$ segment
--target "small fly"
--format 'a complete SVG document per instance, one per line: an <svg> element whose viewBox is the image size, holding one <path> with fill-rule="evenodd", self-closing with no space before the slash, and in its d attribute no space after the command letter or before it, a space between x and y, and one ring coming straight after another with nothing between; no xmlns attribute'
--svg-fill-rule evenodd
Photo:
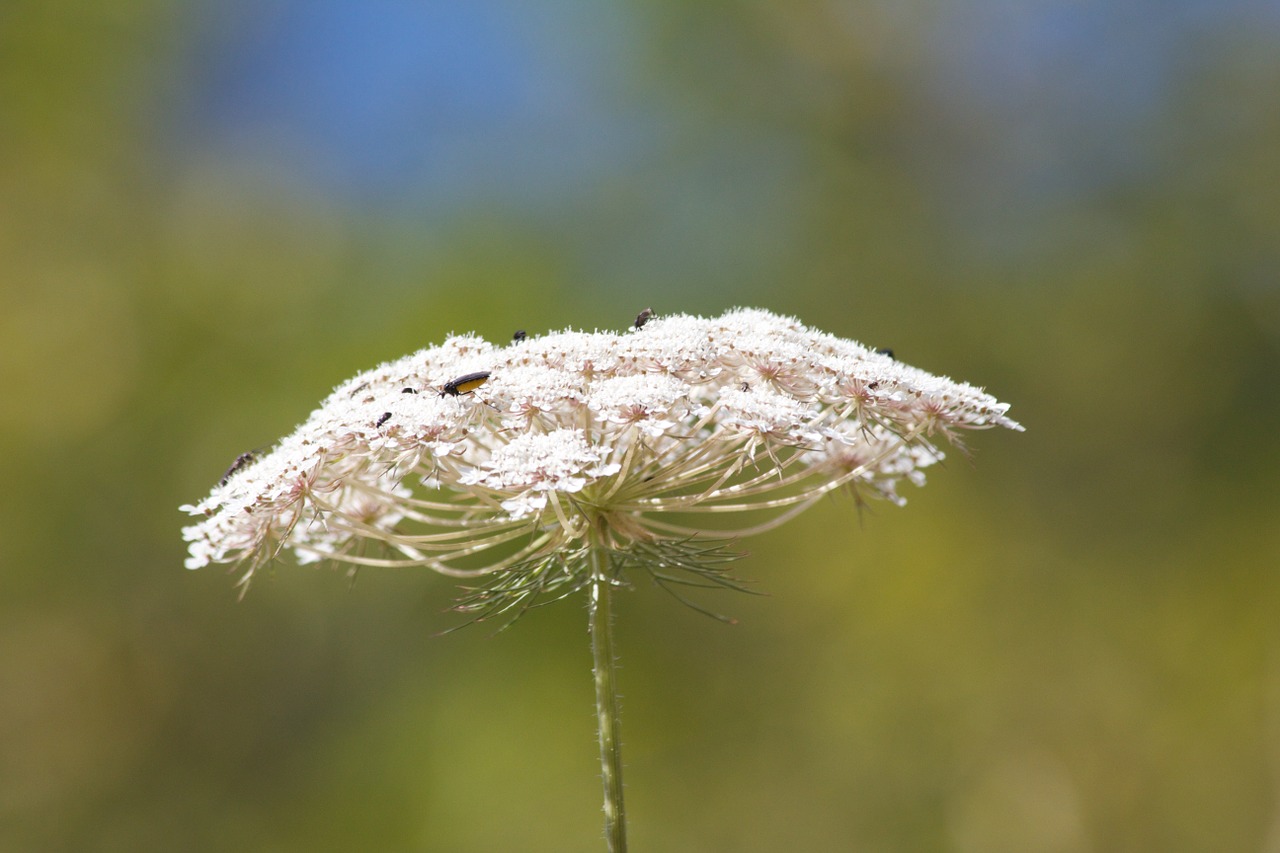
<svg viewBox="0 0 1280 853"><path fill-rule="evenodd" d="M225 486L230 480L233 477L256 460L258 454L254 451L249 451L239 455L223 475L219 482L219 486Z"/></svg>
<svg viewBox="0 0 1280 853"><path fill-rule="evenodd" d="M392 414L391 412L384 412L376 421L374 424L374 428L379 428L384 424L391 418Z"/></svg>
<svg viewBox="0 0 1280 853"><path fill-rule="evenodd" d="M473 392L485 383L492 376L490 371L480 371L461 376L446 383L440 393L441 397L448 395L455 397Z"/></svg>
<svg viewBox="0 0 1280 853"><path fill-rule="evenodd" d="M639 329L643 327L654 315L652 308L647 308L642 311L637 316L634 322L634 328Z"/></svg>
<svg viewBox="0 0 1280 853"><path fill-rule="evenodd" d="M512 339L513 343L518 343L523 342L527 337L527 332L523 329L519 329L514 332Z"/></svg>

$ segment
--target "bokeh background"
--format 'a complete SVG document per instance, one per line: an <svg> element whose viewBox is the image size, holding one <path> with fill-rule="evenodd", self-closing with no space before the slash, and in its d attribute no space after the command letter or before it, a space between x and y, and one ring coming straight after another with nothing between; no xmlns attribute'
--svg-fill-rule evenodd
<svg viewBox="0 0 1280 853"><path fill-rule="evenodd" d="M453 588L437 576L281 567L242 600L221 570L184 571L178 505L204 496L236 454L284 435L346 376L466 330L503 342L514 329L624 328L641 308L715 314L735 305L763 306L992 390L1029 431L974 436L974 463L956 454L903 509L832 500L749 546L739 571L770 595L711 600L742 623L725 627L644 586L622 599L618 623L631 832L636 851L1280 851L1280 7L1266 0L638 3L387 0L4 0L0 27L0 851L589 851L603 849L585 608L566 601L496 635L484 625L445 636Z"/></svg>

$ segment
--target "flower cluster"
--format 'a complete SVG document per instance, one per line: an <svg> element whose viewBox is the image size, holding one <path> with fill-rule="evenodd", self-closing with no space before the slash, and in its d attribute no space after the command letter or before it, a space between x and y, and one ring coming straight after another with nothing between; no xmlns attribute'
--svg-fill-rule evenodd
<svg viewBox="0 0 1280 853"><path fill-rule="evenodd" d="M219 562L244 564L244 579L285 548L302 561L333 560L356 566L423 566L457 578L555 571L571 579L578 557L594 549L611 554L650 552L656 545L744 535L772 527L838 488L900 502L900 482L923 483L923 469L941 459L938 438L955 444L961 431L997 427L1021 429L1001 403L979 389L924 372L852 341L808 329L797 321L759 310L739 309L714 319L680 315L655 318L622 334L563 331L496 346L474 336L460 336L359 375L339 386L299 428L263 456L242 460L203 502L182 508L200 520L184 529L191 569Z"/></svg>

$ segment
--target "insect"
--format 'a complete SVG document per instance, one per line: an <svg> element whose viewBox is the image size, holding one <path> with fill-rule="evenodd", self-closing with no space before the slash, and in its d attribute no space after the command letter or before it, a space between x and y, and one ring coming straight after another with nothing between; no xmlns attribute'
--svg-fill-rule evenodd
<svg viewBox="0 0 1280 853"><path fill-rule="evenodd" d="M446 383L440 393L441 397L448 395L455 397L473 392L487 381L492 374L488 371L480 371L461 376Z"/></svg>
<svg viewBox="0 0 1280 853"><path fill-rule="evenodd" d="M523 329L519 329L514 332L512 340L516 343L522 342L526 339L527 335L526 331Z"/></svg>
<svg viewBox="0 0 1280 853"><path fill-rule="evenodd" d="M239 455L223 475L219 482L219 486L225 486L231 478L241 471L258 458L256 451L249 451Z"/></svg>
<svg viewBox="0 0 1280 853"><path fill-rule="evenodd" d="M894 355L894 351L890 348L881 348L876 350L877 354L884 355L888 357L892 360L896 360Z"/></svg>
<svg viewBox="0 0 1280 853"><path fill-rule="evenodd" d="M384 412L377 420L374 424L374 428L380 427L384 424L391 418L392 414L391 412Z"/></svg>
<svg viewBox="0 0 1280 853"><path fill-rule="evenodd" d="M402 388L402 393L418 394L417 390L411 387L406 387Z"/></svg>
<svg viewBox="0 0 1280 853"><path fill-rule="evenodd" d="M646 308L637 316L634 322L634 327L638 329L642 328L654 315L652 308Z"/></svg>

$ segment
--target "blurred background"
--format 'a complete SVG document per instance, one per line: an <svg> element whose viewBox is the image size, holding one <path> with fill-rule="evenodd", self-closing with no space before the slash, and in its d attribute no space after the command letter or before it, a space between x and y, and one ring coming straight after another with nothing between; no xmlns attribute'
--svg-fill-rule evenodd
<svg viewBox="0 0 1280 853"><path fill-rule="evenodd" d="M184 571L179 504L198 501L239 453L283 436L347 376L467 330L501 343L516 329L624 328L640 310L717 314L734 305L762 306L991 390L1029 430L975 435L973 464L957 453L903 509L832 500L748 546L738 570L770 595L704 601L741 619L729 628L644 587L621 599L618 622L628 798L636 851L1280 851L1280 127L1280 7L1268 0L642 3L386 0L5 0L0 18L0 851L593 851L603 849L585 607L565 601L497 635L484 625L442 637L454 588L435 575L281 566L242 601L222 570Z"/></svg>

